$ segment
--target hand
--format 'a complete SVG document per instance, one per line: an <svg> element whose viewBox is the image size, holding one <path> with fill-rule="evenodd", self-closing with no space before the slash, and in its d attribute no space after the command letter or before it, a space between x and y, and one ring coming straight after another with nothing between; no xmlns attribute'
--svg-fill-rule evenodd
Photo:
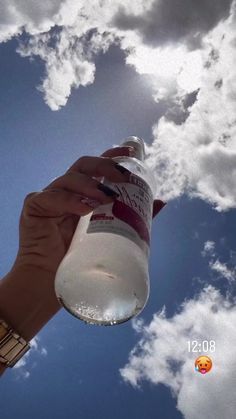
<svg viewBox="0 0 236 419"><path fill-rule="evenodd" d="M129 147L117 147L106 151L99 157L94 157L84 156L80 158L67 170L65 174L57 178L41 191L28 194L25 199L20 219L19 234L19 249L15 263L16 266L25 265L32 265L55 274L60 263L67 251L80 218L80 217L88 214L93 211L95 205L99 205L113 202L115 197L108 196L102 191L97 188L101 185L100 181L104 175L109 180L116 183L125 181L127 175L120 173L115 167L115 162L111 157L124 156L129 155ZM159 200L155 200L153 207L153 217L157 214L165 204ZM89 198L91 201L84 202Z"/></svg>
<svg viewBox="0 0 236 419"><path fill-rule="evenodd" d="M19 234L20 232L18 254L11 270L0 282L0 315L15 330L29 342L41 329L61 308L60 304L55 294L54 284L55 274L60 263L67 251L80 217L93 211L92 204L96 200L98 205L112 202L115 198L107 195L96 187L103 185L99 182L104 176L113 183L124 182L127 178L127 174L123 174L115 168L115 162L112 157L128 155L129 147L119 147L108 150L99 157L84 156L79 159L67 170L65 174L57 178L41 191L30 193L25 199L20 219ZM153 207L153 216L155 216L165 204L159 200L155 200ZM91 205L82 199L92 199ZM1 367L0 376L5 367Z"/></svg>

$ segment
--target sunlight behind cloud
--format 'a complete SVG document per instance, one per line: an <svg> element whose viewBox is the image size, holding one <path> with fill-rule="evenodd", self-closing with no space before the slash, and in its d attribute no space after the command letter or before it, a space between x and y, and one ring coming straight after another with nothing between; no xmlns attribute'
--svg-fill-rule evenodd
<svg viewBox="0 0 236 419"><path fill-rule="evenodd" d="M181 68L178 74L177 81L179 87L183 89L185 92L189 93L199 88L201 84L201 80L203 65L202 54L198 49L197 51L193 51L186 53L185 57L183 57L183 61L181 65Z"/></svg>
<svg viewBox="0 0 236 419"><path fill-rule="evenodd" d="M166 107L166 113L153 126L153 143L147 150L149 155L147 162L153 171L158 181L158 198L168 201L184 194L204 200L214 207L217 211L225 211L236 207L236 128L235 109L236 87L235 63L236 57L236 0L217 1L217 8L210 0L194 5L197 19L192 15L193 3L185 0L176 8L172 7L171 1L153 0L144 3L140 0L128 3L124 0L95 0L93 4L84 0L78 3L74 0L49 1L37 7L33 1L19 3L16 9L14 0L7 3L0 0L3 12L0 18L0 40L7 40L20 33L28 34L21 40L18 50L21 56L28 57L38 56L45 64L45 74L38 89L42 92L45 101L52 111L56 111L65 106L73 90L83 86L88 86L96 80L96 57L107 52L111 45L119 46L125 55L126 64L131 66L147 83L155 102L163 101L161 106ZM136 89L143 88L141 82Z"/></svg>
<svg viewBox="0 0 236 419"><path fill-rule="evenodd" d="M181 66L183 65L186 54L186 52L183 47L181 47L174 49L173 47L152 49L144 45L141 45L136 48L134 53L129 54L126 60L126 64L132 64L135 68L140 74L149 74L155 77L173 77L177 75Z"/></svg>
<svg viewBox="0 0 236 419"><path fill-rule="evenodd" d="M155 49L141 44L127 52L126 63L133 66L136 71L141 75L149 75L149 81L153 88L153 95L157 102L158 101L172 95L176 94L178 90L183 94L190 93L199 88L201 84L201 78L203 67L202 55L200 50L189 52L185 46L174 47L172 46L155 48Z"/></svg>

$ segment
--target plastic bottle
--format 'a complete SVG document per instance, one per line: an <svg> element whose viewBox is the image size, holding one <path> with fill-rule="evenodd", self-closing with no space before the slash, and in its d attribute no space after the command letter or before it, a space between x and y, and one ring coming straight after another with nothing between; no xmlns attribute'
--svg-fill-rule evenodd
<svg viewBox="0 0 236 419"><path fill-rule="evenodd" d="M124 322L139 314L143 309L149 297L150 285L148 267L148 261L150 250L150 238L153 202L155 191L155 183L152 173L146 166L144 162L144 141L136 137L129 137L120 145L132 145L135 149L135 158L123 156L112 159L132 172L129 183L112 183L103 177L102 182L120 194L114 203L102 205L86 216L81 217L75 232L70 246L57 271L55 281L55 290L57 297L64 308L76 317L90 324L105 325L113 325Z"/></svg>

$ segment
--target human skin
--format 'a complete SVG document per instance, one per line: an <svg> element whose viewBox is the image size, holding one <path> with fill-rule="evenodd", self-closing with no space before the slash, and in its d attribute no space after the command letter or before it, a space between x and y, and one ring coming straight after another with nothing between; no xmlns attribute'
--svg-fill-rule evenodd
<svg viewBox="0 0 236 419"><path fill-rule="evenodd" d="M89 214L94 209L81 201L81 197L87 198L98 201L98 205L114 202L115 197L108 196L97 187L103 177L114 183L123 182L128 179L128 174L123 174L115 168L115 162L111 158L119 156L130 156L128 146L109 149L99 157L82 156L61 176L55 179L41 191L28 194L25 198L19 224L19 249L14 263L11 269L0 282L0 318L2 318L27 341L31 340L39 331L61 308L55 294L54 283L56 272L61 261L67 252L80 217ZM153 204L153 218L166 204L156 199ZM5 368L0 362L0 375L4 372Z"/></svg>

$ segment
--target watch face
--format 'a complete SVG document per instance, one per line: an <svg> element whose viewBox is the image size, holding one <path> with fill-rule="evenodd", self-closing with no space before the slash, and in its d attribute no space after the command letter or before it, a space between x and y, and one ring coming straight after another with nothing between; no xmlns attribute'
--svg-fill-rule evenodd
<svg viewBox="0 0 236 419"><path fill-rule="evenodd" d="M199 352L201 352L201 344L197 345L199 346Z"/></svg>

